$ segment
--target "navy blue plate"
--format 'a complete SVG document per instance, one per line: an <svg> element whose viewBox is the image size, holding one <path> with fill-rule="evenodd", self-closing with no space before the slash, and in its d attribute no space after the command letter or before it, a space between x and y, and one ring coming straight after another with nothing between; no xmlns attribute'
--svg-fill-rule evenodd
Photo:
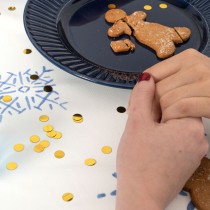
<svg viewBox="0 0 210 210"><path fill-rule="evenodd" d="M138 10L144 10L144 5L151 5L153 10L147 11L147 21L159 23L170 27L183 26L190 28L192 32L190 39L185 43L177 46L176 54L188 48L194 48L207 55L210 56L210 14L210 0L167 0L163 1L157 0L60 0L28 0L24 14L24 22L26 31L31 41L38 50L49 60L62 69L69 73L84 79L100 84L123 88L132 88L135 84L140 73L149 67L161 61L156 55L154 51L143 45L138 43L132 36L131 39L136 45L135 51L131 53L115 54L110 47L110 42L112 39L107 36L107 31L110 26L104 19L104 15L108 8L108 4L116 4L117 8L121 8L130 14ZM160 2L168 5L168 9L161 9L159 6ZM117 39L126 38L122 36Z"/></svg>

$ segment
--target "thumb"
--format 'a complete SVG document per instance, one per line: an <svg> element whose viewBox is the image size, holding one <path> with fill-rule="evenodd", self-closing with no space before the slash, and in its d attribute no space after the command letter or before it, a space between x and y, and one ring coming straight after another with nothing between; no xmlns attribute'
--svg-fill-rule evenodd
<svg viewBox="0 0 210 210"><path fill-rule="evenodd" d="M157 110L155 100L155 85L154 80L150 74L145 72L141 74L138 80L138 82L135 86L132 92L129 104L129 110L128 114L130 115L134 114L134 115L139 118L137 119L143 122L153 121L157 118L154 116L158 114L156 112Z"/></svg>

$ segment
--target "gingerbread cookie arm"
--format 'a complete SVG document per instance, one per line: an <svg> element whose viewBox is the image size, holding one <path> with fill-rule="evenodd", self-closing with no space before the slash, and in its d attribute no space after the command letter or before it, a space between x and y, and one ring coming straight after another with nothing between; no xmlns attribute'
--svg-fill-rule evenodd
<svg viewBox="0 0 210 210"><path fill-rule="evenodd" d="M128 23L126 23L121 20L120 20L116 22L113 26L108 29L108 36L113 37L119 37L119 36L124 34L131 35L132 33L131 29L130 28L127 24Z"/></svg>
<svg viewBox="0 0 210 210"><path fill-rule="evenodd" d="M189 28L183 27L174 27L175 30L179 35L183 41L186 41L190 38L191 34L191 30Z"/></svg>
<svg viewBox="0 0 210 210"><path fill-rule="evenodd" d="M141 11L137 11L131 14L132 15L126 16L124 19L126 23L127 21L127 24L133 28L137 26L138 24L146 19L147 15L145 12Z"/></svg>

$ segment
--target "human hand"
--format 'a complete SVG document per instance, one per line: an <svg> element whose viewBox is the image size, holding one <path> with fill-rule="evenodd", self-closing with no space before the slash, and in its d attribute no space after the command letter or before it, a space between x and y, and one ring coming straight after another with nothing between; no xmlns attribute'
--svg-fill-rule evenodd
<svg viewBox="0 0 210 210"><path fill-rule="evenodd" d="M210 118L210 58L204 55L193 49L189 49L179 54L157 64L153 66L146 70L146 72L150 73L153 77L157 84L156 91L156 98L160 103L161 108L162 112L162 121L165 121L176 118L191 117L203 117Z"/></svg>
<svg viewBox="0 0 210 210"><path fill-rule="evenodd" d="M179 193L186 182L199 165L202 158L206 155L208 148L208 143L204 136L204 129L200 118L187 118L170 120L165 123L157 123L153 107L155 88L154 80L151 77L149 81L140 81L135 87L132 93L130 101L130 109L126 126L119 145L117 156L117 170L118 176L116 210L135 210L139 209L144 210L163 210L175 196ZM143 74L144 79L149 76Z"/></svg>

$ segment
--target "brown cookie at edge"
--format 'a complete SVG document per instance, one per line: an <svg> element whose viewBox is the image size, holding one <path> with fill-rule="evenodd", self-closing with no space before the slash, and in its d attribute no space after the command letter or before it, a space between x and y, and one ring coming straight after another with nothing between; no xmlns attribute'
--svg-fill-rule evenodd
<svg viewBox="0 0 210 210"><path fill-rule="evenodd" d="M190 178L187 182L184 187L184 190L189 192L191 196L192 201L195 206L198 210L210 210L210 159L204 157L201 162L200 166L198 168Z"/></svg>

